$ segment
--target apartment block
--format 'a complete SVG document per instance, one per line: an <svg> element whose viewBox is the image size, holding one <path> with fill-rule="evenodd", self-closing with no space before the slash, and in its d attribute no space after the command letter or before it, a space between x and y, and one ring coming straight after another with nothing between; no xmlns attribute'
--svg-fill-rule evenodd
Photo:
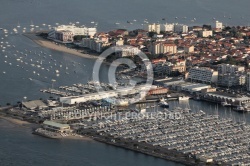
<svg viewBox="0 0 250 166"><path fill-rule="evenodd" d="M194 67L190 69L188 74L187 79L192 82L195 81L195 82L210 83L216 83L218 79L218 71L213 71L215 70L205 67Z"/></svg>
<svg viewBox="0 0 250 166"><path fill-rule="evenodd" d="M177 53L177 47L176 45L172 43L159 42L155 42L151 44L150 49L151 53L155 55L168 53L172 54Z"/></svg>
<svg viewBox="0 0 250 166"><path fill-rule="evenodd" d="M239 66L227 64L219 64L218 67L218 73L221 74L231 73L232 74L236 72L241 72L245 71L245 67L243 66Z"/></svg>

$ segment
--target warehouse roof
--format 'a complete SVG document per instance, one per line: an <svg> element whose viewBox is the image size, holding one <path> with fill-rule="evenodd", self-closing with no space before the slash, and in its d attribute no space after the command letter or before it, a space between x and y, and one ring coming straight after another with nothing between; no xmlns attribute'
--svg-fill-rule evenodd
<svg viewBox="0 0 250 166"><path fill-rule="evenodd" d="M60 128L66 128L64 127L68 128L70 126L67 124L63 124L52 121L49 121L47 120L43 122L43 124L55 127Z"/></svg>
<svg viewBox="0 0 250 166"><path fill-rule="evenodd" d="M34 109L40 107L47 107L47 105L40 100L32 100L34 101L22 102L22 105L29 109Z"/></svg>

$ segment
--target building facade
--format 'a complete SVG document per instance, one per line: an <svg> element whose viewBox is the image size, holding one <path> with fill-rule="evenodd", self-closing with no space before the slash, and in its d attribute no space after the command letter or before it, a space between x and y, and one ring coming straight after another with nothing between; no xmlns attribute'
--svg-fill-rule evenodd
<svg viewBox="0 0 250 166"><path fill-rule="evenodd" d="M245 85L246 81L246 76L244 74L238 73L232 74L229 73L225 74L219 74L218 77L218 85L221 86L229 87L236 86L240 86Z"/></svg>
<svg viewBox="0 0 250 166"><path fill-rule="evenodd" d="M245 71L245 67L243 66L239 66L227 64L221 64L219 65L218 66L218 73L221 74L231 73L232 74L236 72L241 72Z"/></svg>
<svg viewBox="0 0 250 166"><path fill-rule="evenodd" d="M250 72L248 72L246 78L246 83L247 91L250 91Z"/></svg>
<svg viewBox="0 0 250 166"><path fill-rule="evenodd" d="M157 32L155 33L160 34L161 29L161 25L159 24L154 23L152 24L146 24L145 26L145 30L147 30L149 32Z"/></svg>
<svg viewBox="0 0 250 166"><path fill-rule="evenodd" d="M192 82L194 81L197 82L210 83L208 84L213 83L217 83L218 77L218 71L215 71L212 69L204 67L194 67L190 69L188 74L187 79Z"/></svg>
<svg viewBox="0 0 250 166"><path fill-rule="evenodd" d="M177 53L177 47L176 45L172 43L159 42L155 42L151 44L150 49L151 53L155 55L168 53L173 54Z"/></svg>
<svg viewBox="0 0 250 166"><path fill-rule="evenodd" d="M48 38L53 40L57 40L56 38L58 37L58 33L67 32L67 33L71 32L73 34L73 38L75 36L81 35L79 36L88 36L93 37L96 33L97 32L96 28L79 27L72 25L61 25L57 27L52 28L54 29L48 33ZM67 35L68 34L64 35L67 36Z"/></svg>
<svg viewBox="0 0 250 166"><path fill-rule="evenodd" d="M188 33L188 26L187 25L179 24L174 24L174 32L179 33Z"/></svg>
<svg viewBox="0 0 250 166"><path fill-rule="evenodd" d="M61 31L56 31L55 34L55 40L57 40L63 43L72 43L74 39L73 38L74 36L72 32L70 31L65 30Z"/></svg>
<svg viewBox="0 0 250 166"><path fill-rule="evenodd" d="M126 57L138 55L141 51L141 50L136 47L130 46L124 46L120 47L116 47L116 51L115 51L118 56L122 57Z"/></svg>
<svg viewBox="0 0 250 166"><path fill-rule="evenodd" d="M204 30L200 31L199 32L199 36L202 37L206 37L213 36L213 31L208 30L210 31Z"/></svg>
<svg viewBox="0 0 250 166"><path fill-rule="evenodd" d="M102 52L104 47L106 47L110 45L111 44L106 41L100 40L96 38L84 38L83 37L81 46L100 53L101 52Z"/></svg>
<svg viewBox="0 0 250 166"><path fill-rule="evenodd" d="M173 32L174 30L174 24L169 24L165 23L167 24L162 24L161 26L161 30L167 32Z"/></svg>
<svg viewBox="0 0 250 166"><path fill-rule="evenodd" d="M184 59L183 61L179 61L174 63L169 62L163 63L158 63L153 65L153 69L155 74L159 75L163 74L170 75L178 73L176 72L183 73L186 71L186 62Z"/></svg>
<svg viewBox="0 0 250 166"><path fill-rule="evenodd" d="M215 24L215 28L218 29L222 29L223 27L223 26L222 22L216 21Z"/></svg>

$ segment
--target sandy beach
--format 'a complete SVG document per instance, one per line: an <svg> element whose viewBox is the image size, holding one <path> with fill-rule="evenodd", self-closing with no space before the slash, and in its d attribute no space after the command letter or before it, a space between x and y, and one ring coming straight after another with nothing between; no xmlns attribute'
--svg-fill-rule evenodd
<svg viewBox="0 0 250 166"><path fill-rule="evenodd" d="M39 127L39 125L37 124L30 123L26 121L24 121L10 117L5 117L7 116L0 115L0 119L3 119L13 124L20 126L20 127L33 128Z"/></svg>
<svg viewBox="0 0 250 166"><path fill-rule="evenodd" d="M17 127L22 127L30 129L35 128L37 128L41 126L38 124L30 123L26 121L24 121L10 117L5 117L7 116L0 115L0 119L2 119L6 121L6 123L10 123L19 126ZM79 135L70 135L66 137L61 137L60 139L78 140L93 141L94 141L94 140L88 137Z"/></svg>
<svg viewBox="0 0 250 166"><path fill-rule="evenodd" d="M54 42L43 38L44 37L38 36L34 33L24 33L23 35L25 36L40 46L43 47L47 48L61 52L63 52L75 55L80 57L93 59L97 59L99 57L97 56L86 54L84 54L74 49L71 49L66 47L62 45L58 45Z"/></svg>

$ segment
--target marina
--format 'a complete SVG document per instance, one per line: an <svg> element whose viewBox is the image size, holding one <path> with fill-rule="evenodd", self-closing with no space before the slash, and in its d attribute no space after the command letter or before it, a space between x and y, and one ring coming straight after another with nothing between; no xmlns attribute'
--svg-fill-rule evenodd
<svg viewBox="0 0 250 166"><path fill-rule="evenodd" d="M243 165L249 163L250 158L249 153L249 134L250 126L244 123L235 122L231 119L220 118L215 115L208 115L203 112L204 111L194 112L188 109L176 108L175 109L159 115L150 117L146 116L141 118L125 118L118 120L114 120L110 119L106 121L102 121L95 123L78 124L78 132L85 134L89 134L99 139L103 139L104 142L112 142L119 146L127 145L132 149L139 149L139 151L145 151L151 154L164 158L170 153L174 153L176 157L175 160L179 161L186 160L186 163L195 164L198 162L232 165L238 164Z"/></svg>
<svg viewBox="0 0 250 166"><path fill-rule="evenodd" d="M128 166L147 166L212 165L248 165L250 161L249 142L250 118L249 109L250 97L244 92L237 92L221 93L220 89L215 92L196 92L215 87L203 83L197 84L191 83L171 89L168 82L165 87L154 84L142 100L136 101L137 97L143 89L144 76L141 68L131 69L126 70L127 66L116 72L116 82L112 84L108 81L109 63L105 62L100 71L100 82L92 81L93 67L99 54L87 49L77 48L79 41L73 44L66 44L59 40L52 41L45 38L46 33L62 25L72 25L80 28L87 27L96 28L105 35L119 32L126 28L130 37L124 40L126 44L130 44L144 50L148 53L150 49L140 47L145 40L148 46L151 41L144 37L144 31L135 31L154 21L160 24L178 22L191 26L196 25L213 24L217 19L227 26L246 25L249 20L248 5L220 2L210 4L206 2L193 3L187 2L154 2L132 2L128 1L114 2L119 4L116 8L108 3L89 1L84 2L48 1L42 2L34 0L28 1L2 2L1 8L0 33L0 74L1 80L0 93L0 143L0 162L4 165L45 165ZM191 39L195 46L204 44L204 48L200 54L200 59L190 59L191 63L195 63L200 60L214 59L215 49L219 55L226 46L233 52L238 49L233 57L237 57L243 49L237 46L243 44L241 38L236 37L246 32L235 33L235 39L230 39L239 44L227 45L227 41L215 39L219 36L197 40L188 33L180 37L185 40L175 40L176 44L188 43ZM159 34L152 40L178 39L178 35L170 34L161 38ZM135 91L129 91L130 80L140 80ZM181 77L177 77L173 84L187 81ZM114 39L113 44L119 44L119 40L111 35L108 39ZM163 73L159 72L157 76L162 76L162 80L168 80ZM157 7L157 11L146 16L145 11L154 11ZM222 41L221 47L217 48L213 46ZM45 12L49 12L51 17L46 17ZM134 38L139 32L142 37ZM179 59L173 55L171 59ZM127 13L125 17L120 13ZM138 6L144 9L139 11ZM52 138L54 139L45 139L41 137ZM214 40L213 44L207 42ZM117 90L121 91L116 95ZM121 36L126 36L125 32ZM185 53L184 57L190 53ZM212 61L210 65L214 67ZM194 11L189 13L185 11Z"/></svg>
<svg viewBox="0 0 250 166"><path fill-rule="evenodd" d="M208 115L208 119L220 128L214 133L211 133L211 137L207 137L208 141L203 142L195 137L195 135L202 136L203 132L199 135L192 125L190 128L182 128L188 131L175 130L168 131L164 134L173 134L172 138L165 138L163 139L158 130L152 129L153 135L143 133L142 130L139 130L143 136L148 135L143 141L150 144L143 144L143 146L147 146L147 150L133 147L129 147L130 149L154 156L191 165L197 162L196 159L202 162L212 161L216 163L227 163L231 164L240 163L244 164L248 162L248 152L244 143L245 143L249 140L242 139L248 136L241 129L235 129L235 133L243 134L238 137L236 137L227 130L226 133L218 134L226 123L230 124L229 128L234 129L232 126L240 127L246 124L239 124L231 119L224 121L218 118L211 116L210 120ZM100 98L96 98L96 86L101 86L104 90L104 95L109 91L114 90L114 86L103 83L90 82L65 86L61 85L56 89L55 83L59 82L54 79L48 80L46 77L42 78L48 81L47 85L48 89L39 89L43 92L61 97L69 97L64 99L69 99L73 96L78 96L85 95L84 98L89 95L89 99L79 102L72 101L62 103L75 105L83 102L80 109L73 106L68 107L66 106L62 107L61 103L57 103L54 106L50 105L50 109L40 110L38 114L37 114L40 119L36 119L32 122L44 119L49 119L55 121L59 121L62 123L70 123L72 126L78 133L85 134L86 131L78 130L79 120L81 121L80 126L82 125L86 128L87 125L83 125L86 121L83 119L87 119L88 124L93 120L88 121L88 119L98 120L102 117L109 117L115 113L117 113L117 109L110 108L108 103L105 107L100 100L104 98L109 98L113 96L106 96L100 95ZM49 53L24 50L23 52L18 51L13 55L18 58L15 63L13 61L10 65L7 60L12 57L10 55L5 58L8 66L12 66L17 63L16 67L21 67L21 63L23 63L37 69L30 72L35 76L27 80L32 81L38 79L36 78L42 76L39 71L44 71L49 72L58 79L64 71L69 72L70 67L74 68L74 67L82 65L76 62L70 64L64 65L57 60L52 58L48 58L50 61L40 60L40 57L44 58L51 57ZM136 133L136 129L130 131L130 130L125 127L127 134L121 134L117 131L118 137L113 138L108 131L114 130L112 127L113 123L104 121L102 124L110 126L111 127L100 132L99 130L103 128L93 127L94 131L91 130L94 134L95 139L99 141L123 147L120 143L116 144L117 138L119 139L119 133L122 138L122 142L132 139L131 145L142 143L128 133ZM190 123L203 127L204 132L208 133L212 129L207 129L207 126L203 126L207 121L207 117L203 119L202 114L198 112L186 116L191 120L182 124L185 126ZM64 138L72 134L60 134L39 128L34 132L40 135L51 138ZM147 110L160 110L158 107L165 108L170 107L169 103L165 101L161 101L157 107L154 103L160 98L153 100L154 105L146 106ZM182 95L176 96L171 94L165 96L167 100L172 99L178 100L181 102L189 101L189 97ZM112 139L106 139L102 137L95 137L98 133L103 133ZM26 58L31 53L37 56L39 60ZM118 80L123 83L123 79L129 79L130 77L121 76ZM138 121L144 125L156 125L155 121L144 124L140 121ZM236 141L242 140L244 142L240 142L237 144L233 144L229 141L235 140ZM227 140L217 140L218 137L224 137L229 139ZM30 118L33 114L31 109L27 115L30 116L26 120ZM223 151L228 144L231 148L227 151ZM201 121L194 120L191 118L197 117L201 118ZM71 70L72 75L77 75L76 70ZM168 110L162 110L163 114L169 113ZM211 143L215 138L217 142L215 145ZM129 123L131 121L125 120L124 125ZM120 82L119 86L128 86L125 84L121 84ZM188 138L190 142L183 140L184 138ZM172 156L173 151L178 158ZM178 109L173 112L183 112ZM197 150L193 145L199 145ZM179 140L174 141L172 140L179 137ZM191 144L191 142L195 140L198 142ZM177 121L175 125L181 125ZM119 127L114 129L119 131L120 131ZM173 132L178 134L179 131L179 135L174 135ZM153 150L153 154L150 150L149 152L148 149ZM151 101L145 101L146 104ZM242 112L239 108L238 112ZM165 155L162 157L163 151ZM248 128L246 125L246 132ZM231 158L233 154L235 157ZM49 66L46 68L46 64ZM155 146L157 147L155 152ZM209 123L208 125L213 125Z"/></svg>

